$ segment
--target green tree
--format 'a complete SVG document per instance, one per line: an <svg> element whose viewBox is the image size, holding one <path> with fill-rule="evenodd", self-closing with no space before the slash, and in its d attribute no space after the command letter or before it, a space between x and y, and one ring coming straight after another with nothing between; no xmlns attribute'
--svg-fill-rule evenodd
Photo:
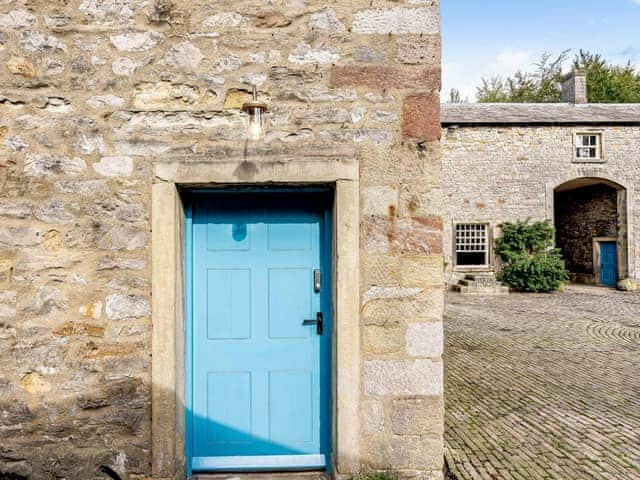
<svg viewBox="0 0 640 480"><path fill-rule="evenodd" d="M501 257L504 263L502 271L499 276L499 280L515 290L527 292L550 292L559 289L562 284L568 281L568 274L561 256L560 250L554 247L554 230L548 221L530 224L528 220L514 223L504 223L503 228L503 236L496 241L496 251Z"/></svg>
<svg viewBox="0 0 640 480"><path fill-rule="evenodd" d="M526 72L518 71L511 77L503 78L498 76L487 79L483 78L482 83L477 89L477 100L482 103L551 103L560 101L562 76L562 66L568 57L569 50L563 52L555 58L549 53L544 53L538 62L534 64L534 72Z"/></svg>
<svg viewBox="0 0 640 480"><path fill-rule="evenodd" d="M561 102L562 68L568 58L568 50L555 57L547 53L542 54L540 61L535 64L532 72L517 71L514 75L504 79L500 77L483 78L481 84L477 89L477 100L482 103L554 103ZM630 62L624 65L614 65L609 63L599 54L595 54L581 50L573 59L573 68L585 72L587 76L588 100L592 103L640 103L640 72Z"/></svg>
<svg viewBox="0 0 640 480"><path fill-rule="evenodd" d="M588 97L589 103L640 103L640 74L629 61L626 65L611 65L599 54L595 54L581 50L574 58L573 65L574 69L586 72L587 76Z"/></svg>
<svg viewBox="0 0 640 480"><path fill-rule="evenodd" d="M463 103L467 103L465 102L467 101L462 99L460 91L454 88L452 88L449 94L448 103L452 103L456 104Z"/></svg>

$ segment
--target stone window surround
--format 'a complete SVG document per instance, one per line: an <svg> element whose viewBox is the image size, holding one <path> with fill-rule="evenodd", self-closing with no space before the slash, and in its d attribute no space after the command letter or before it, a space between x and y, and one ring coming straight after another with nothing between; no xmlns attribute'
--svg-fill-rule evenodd
<svg viewBox="0 0 640 480"><path fill-rule="evenodd" d="M572 132L573 143L572 156L572 162L579 164L581 163L590 164L606 163L604 129L583 128L581 129L574 129ZM577 157L578 139L581 135L595 135L599 137L599 157L590 159L590 158Z"/></svg>
<svg viewBox="0 0 640 480"><path fill-rule="evenodd" d="M492 225L490 221L476 220L454 220L452 222L451 236L452 234L452 256L451 260L453 265L453 272L490 272L494 271L494 258L493 241L494 239ZM487 264L483 265L457 265L456 226L460 224L481 224L486 225L487 241Z"/></svg>
<svg viewBox="0 0 640 480"><path fill-rule="evenodd" d="M207 168L183 168L180 162L164 162L155 165L156 180L152 187L152 399L152 470L154 478L184 479L186 474L184 412L184 303L183 299L184 211L179 192L181 188L271 184L290 187L316 184L333 185L335 189L333 212L334 345L333 374L333 440L332 463L335 476L340 477L357 473L359 469L361 360L360 347L359 257L359 166L352 158L335 161L266 162L250 182L236 174L247 161L239 159L216 163L206 162Z"/></svg>

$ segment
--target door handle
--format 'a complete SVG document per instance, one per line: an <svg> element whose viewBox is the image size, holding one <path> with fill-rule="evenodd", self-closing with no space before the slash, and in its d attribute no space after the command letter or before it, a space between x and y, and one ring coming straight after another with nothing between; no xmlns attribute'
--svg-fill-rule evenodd
<svg viewBox="0 0 640 480"><path fill-rule="evenodd" d="M316 325L316 331L318 335L322 335L323 333L323 316L322 312L317 312L316 317L316 319L308 319L303 321L302 325L306 326L315 325Z"/></svg>

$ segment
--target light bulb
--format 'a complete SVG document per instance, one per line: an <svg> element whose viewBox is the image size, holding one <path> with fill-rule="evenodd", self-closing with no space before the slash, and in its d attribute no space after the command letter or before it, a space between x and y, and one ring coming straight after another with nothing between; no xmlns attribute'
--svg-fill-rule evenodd
<svg viewBox="0 0 640 480"><path fill-rule="evenodd" d="M248 127L247 132L249 140L258 140L263 137L262 112L260 108L254 108L249 112L248 119Z"/></svg>

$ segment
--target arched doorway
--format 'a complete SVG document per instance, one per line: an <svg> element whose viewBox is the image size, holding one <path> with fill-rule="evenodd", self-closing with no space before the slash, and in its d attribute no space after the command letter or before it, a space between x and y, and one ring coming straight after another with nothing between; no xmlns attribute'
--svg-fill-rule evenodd
<svg viewBox="0 0 640 480"><path fill-rule="evenodd" d="M561 250L572 279L574 282L615 286L618 280L628 276L627 246L627 193L624 187L612 181L600 178L589 177L576 179L563 183L554 189L554 222L556 230L556 244Z"/></svg>

